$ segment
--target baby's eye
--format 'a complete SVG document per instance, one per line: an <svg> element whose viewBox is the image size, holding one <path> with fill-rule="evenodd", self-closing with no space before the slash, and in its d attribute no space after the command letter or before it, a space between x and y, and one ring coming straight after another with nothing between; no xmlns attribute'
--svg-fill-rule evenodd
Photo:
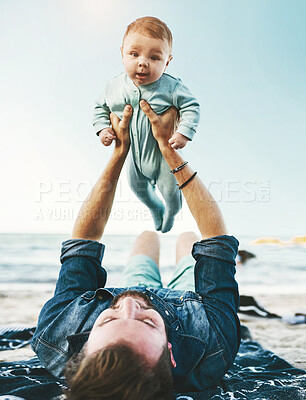
<svg viewBox="0 0 306 400"><path fill-rule="evenodd" d="M138 54L135 52L131 52L131 55L134 57L138 57Z"/></svg>
<svg viewBox="0 0 306 400"><path fill-rule="evenodd" d="M152 56L151 59L154 60L159 60L159 57L157 56Z"/></svg>

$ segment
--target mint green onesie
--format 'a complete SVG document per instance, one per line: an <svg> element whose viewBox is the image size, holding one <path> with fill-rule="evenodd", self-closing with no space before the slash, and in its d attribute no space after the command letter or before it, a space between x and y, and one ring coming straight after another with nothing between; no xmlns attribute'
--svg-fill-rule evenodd
<svg viewBox="0 0 306 400"><path fill-rule="evenodd" d="M172 228L175 216L181 208L182 204L181 194L177 187L175 179L161 153L157 143L153 136L149 120L140 107L139 102L142 99L146 100L157 114L163 114L169 107L174 106L179 110L180 120L177 131L191 140L196 130L199 120L200 107L198 102L181 80L164 73L158 80L148 85L136 86L126 73L122 73L108 83L104 93L96 102L93 123L97 134L103 129L111 126L109 116L112 111L121 119L125 105L130 104L133 108L133 113L130 123L131 153L129 153L127 170L130 187L140 200L150 209L155 225L156 230L167 232ZM165 205L157 195L155 190L156 184L164 199Z"/></svg>

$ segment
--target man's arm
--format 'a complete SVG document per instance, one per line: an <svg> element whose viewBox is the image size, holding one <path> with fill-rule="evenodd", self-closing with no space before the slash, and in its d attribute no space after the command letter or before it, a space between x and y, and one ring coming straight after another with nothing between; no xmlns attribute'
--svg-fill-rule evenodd
<svg viewBox="0 0 306 400"><path fill-rule="evenodd" d="M195 176L182 190L184 196L191 212L197 224L203 239L226 234L226 229L220 209L212 196L204 185L199 177ZM168 164L170 169L172 170L183 164L184 160L178 152L171 147L168 141L175 129L174 124L177 118L177 110L171 107L167 112L162 115L156 115L147 102L141 100L140 105L142 109L148 117L151 123L153 134L158 143L161 152L163 156ZM179 185L183 184L192 176L194 172L188 164L187 166L174 174Z"/></svg>
<svg viewBox="0 0 306 400"><path fill-rule="evenodd" d="M72 239L87 239L99 241L103 233L110 214L115 194L117 183L130 146L129 133L129 121L132 114L132 106L126 106L121 120L115 115L111 113L111 122L116 134L115 148L111 158L104 171L87 198L83 204L75 223L72 235Z"/></svg>

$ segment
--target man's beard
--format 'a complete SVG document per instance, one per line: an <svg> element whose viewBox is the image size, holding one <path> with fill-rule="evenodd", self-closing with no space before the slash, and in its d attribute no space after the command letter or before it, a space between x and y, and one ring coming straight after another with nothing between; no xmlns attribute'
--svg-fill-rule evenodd
<svg viewBox="0 0 306 400"><path fill-rule="evenodd" d="M140 291L134 290L127 290L115 296L111 303L110 308L115 307L118 301L123 298L127 297L138 298L142 299L144 301L148 308L150 308L154 309L154 307L152 303L147 295Z"/></svg>

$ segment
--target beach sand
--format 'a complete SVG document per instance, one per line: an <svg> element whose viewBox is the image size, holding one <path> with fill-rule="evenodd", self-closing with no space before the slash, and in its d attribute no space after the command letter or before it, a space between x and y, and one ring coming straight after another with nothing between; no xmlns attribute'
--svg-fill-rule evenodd
<svg viewBox="0 0 306 400"><path fill-rule="evenodd" d="M262 347L271 351L287 361L293 366L306 370L306 324L294 325L289 325L277 319L254 318L253 320L248 320L240 314L241 324L248 327L254 340L261 344ZM305 312L306 302L306 296L301 294L264 294L253 295L258 302L267 310L272 313L282 316L289 315L293 315L297 312Z"/></svg>
<svg viewBox="0 0 306 400"><path fill-rule="evenodd" d="M246 321L242 318L241 322L249 328L254 340L258 342L265 348L274 352L294 366L298 368L306 369L306 324L296 325L288 325L278 320L261 319L257 318L251 321ZM0 285L0 297L1 301L0 316L0 324L35 326L37 322L38 315L43 304L52 296L54 287L49 285L31 286L26 287L19 285ZM259 303L269 311L281 315L293 315L297 312L305 312L306 303L305 295L299 294L257 294L246 292L247 288L242 288L241 294L249 295L253 295ZM29 346L19 349L0 352L0 361L17 361L27 359L35 355Z"/></svg>

